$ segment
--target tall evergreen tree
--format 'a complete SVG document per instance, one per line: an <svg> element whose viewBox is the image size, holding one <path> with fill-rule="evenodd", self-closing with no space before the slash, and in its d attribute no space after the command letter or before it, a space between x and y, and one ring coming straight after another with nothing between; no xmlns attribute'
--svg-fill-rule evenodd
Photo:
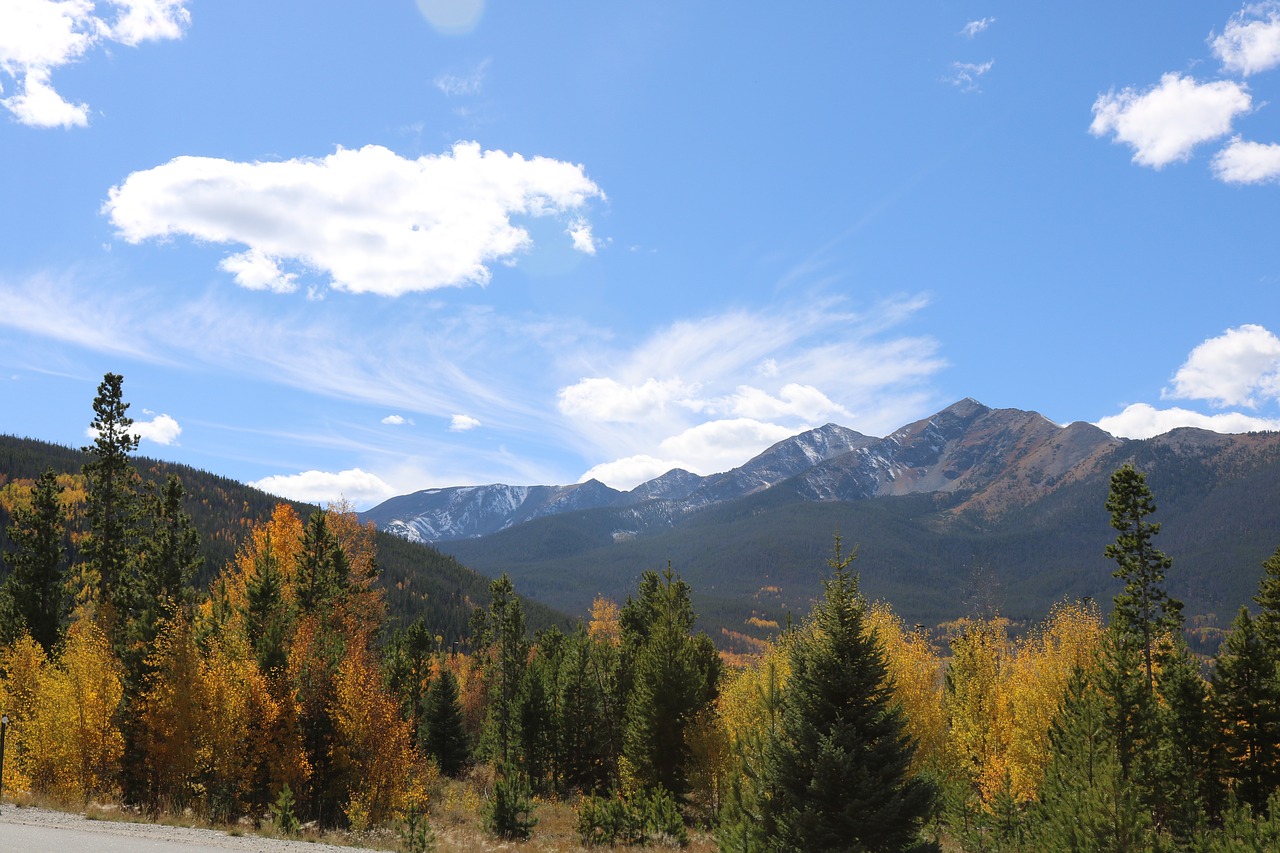
<svg viewBox="0 0 1280 853"><path fill-rule="evenodd" d="M489 709L482 736L483 747L494 762L503 766L513 766L517 757L520 720L518 698L528 664L529 645L522 605L508 575L504 574L490 584L491 602L487 611L477 610L473 622L473 636L477 645L489 647Z"/></svg>
<svg viewBox="0 0 1280 853"><path fill-rule="evenodd" d="M1128 463L1113 473L1106 508L1111 514L1111 526L1118 531L1116 542L1106 547L1105 554L1119 565L1112 575L1125 581L1125 588L1115 598L1114 603L1121 629L1140 637L1147 688L1150 693L1155 685L1155 651L1161 634L1178 632L1182 625L1182 603L1168 596L1164 588L1165 573L1173 561L1153 546L1153 537L1160 531L1160 524L1144 520L1156 510L1145 476Z"/></svg>
<svg viewBox="0 0 1280 853"><path fill-rule="evenodd" d="M1169 832L1180 842L1186 842L1221 806L1218 764L1215 754L1215 734L1207 684L1201 675L1199 663L1194 659L1185 643L1178 638L1162 656L1163 663L1157 677L1156 724L1159 732L1151 801L1156 826Z"/></svg>
<svg viewBox="0 0 1280 853"><path fill-rule="evenodd" d="M10 644L26 629L49 655L61 637L66 598L64 590L66 521L59 499L60 492L53 469L47 469L37 480L32 492L30 507L15 510L7 533L16 550L3 555L12 570L0 591L0 605L4 619L0 632L0 642Z"/></svg>
<svg viewBox="0 0 1280 853"><path fill-rule="evenodd" d="M1256 629L1261 641L1275 660L1280 661L1280 547L1262 564L1264 573L1259 585L1258 592L1254 599L1261 608L1256 621Z"/></svg>
<svg viewBox="0 0 1280 853"><path fill-rule="evenodd" d="M94 416L90 429L95 442L83 450L92 457L82 468L87 481L86 513L89 529L81 549L95 582L97 603L103 612L105 626L118 654L127 650L126 627L120 619L134 610L140 595L136 557L141 509L140 480L129 455L136 450L139 438L132 430L133 420L126 414L130 404L123 402L122 375L106 373L93 402Z"/></svg>
<svg viewBox="0 0 1280 853"><path fill-rule="evenodd" d="M843 557L837 536L831 576L824 581L825 592L790 647L791 675L783 694L779 728L767 752L763 780L774 795L762 802L763 819L777 834L767 842L772 849L894 851L932 849L921 837L922 826L932 812L937 792L930 782L907 773L915 747L905 731L901 709L892 700L883 653L875 637L864 631L865 602L860 593L856 576L847 570L854 556Z"/></svg>
<svg viewBox="0 0 1280 853"><path fill-rule="evenodd" d="M453 674L442 662L439 673L431 682L425 696L422 717L422 728L419 733L419 745L423 752L434 760L442 773L447 776L458 777L471 757L459 700L457 681Z"/></svg>
<svg viewBox="0 0 1280 853"><path fill-rule="evenodd" d="M278 686L283 678L288 660L287 642L292 620L289 606L284 597L284 579L278 560L271 547L271 538L268 530L265 547L255 553L254 572L247 581L246 625L248 637L261 672Z"/></svg>
<svg viewBox="0 0 1280 853"><path fill-rule="evenodd" d="M635 782L644 789L662 787L678 799L688 792L687 767L690 757L686 733L696 713L714 700L720 671L718 657L705 634L691 636L695 618L691 603L689 586L668 566L660 581L655 572L646 572L642 580L639 600L628 602L621 615L625 641L635 646L632 688L628 696L623 750Z"/></svg>
<svg viewBox="0 0 1280 853"><path fill-rule="evenodd" d="M1223 643L1213 677L1213 690L1220 727L1227 775L1234 781L1235 796L1258 812L1263 809L1269 796L1280 786L1280 695L1275 674L1277 662L1266 646L1246 607L1242 607Z"/></svg>
<svg viewBox="0 0 1280 853"><path fill-rule="evenodd" d="M296 584L299 610L304 613L328 612L348 588L349 572L346 554L328 523L328 513L321 508L312 512L304 528L302 546L297 558Z"/></svg>
<svg viewBox="0 0 1280 853"><path fill-rule="evenodd" d="M1077 668L1070 681L1064 703L1051 728L1051 759L1040 792L1033 831L1036 850L1071 852L1124 853L1153 850L1150 815L1123 770L1113 727L1108 719L1106 696L1089 683L1083 672Z"/></svg>

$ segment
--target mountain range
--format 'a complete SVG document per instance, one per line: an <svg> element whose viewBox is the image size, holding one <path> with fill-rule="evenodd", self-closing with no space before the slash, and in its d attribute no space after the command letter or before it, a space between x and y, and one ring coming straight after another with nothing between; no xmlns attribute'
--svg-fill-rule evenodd
<svg viewBox="0 0 1280 853"><path fill-rule="evenodd" d="M585 613L596 594L624 598L642 570L671 564L692 586L705 623L723 636L760 633L792 612L803 613L819 589L834 532L860 548L859 568L867 595L887 598L908 621L933 624L984 609L1034 619L1062 597L1110 598L1116 587L1102 549L1115 538L1104 508L1111 472L1128 461L1146 473L1166 528L1157 542L1175 561L1168 586L1187 602L1188 612L1207 624L1228 620L1255 589L1261 562L1280 542L1280 433L1225 435L1187 427L1147 440L1121 440L1088 423L1057 424L1032 411L991 408L967 398L880 439L832 423L779 442L737 469L704 477L678 469L623 492L594 480L566 486L476 486L430 489L390 499L362 515L383 529L413 541L428 542L487 575L507 571L525 593L570 613Z"/></svg>

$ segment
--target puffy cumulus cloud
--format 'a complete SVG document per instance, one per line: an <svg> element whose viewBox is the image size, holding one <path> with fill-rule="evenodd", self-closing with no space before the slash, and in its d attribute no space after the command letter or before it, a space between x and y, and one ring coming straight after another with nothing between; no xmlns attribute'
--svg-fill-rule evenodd
<svg viewBox="0 0 1280 853"><path fill-rule="evenodd" d="M153 442L162 445L174 445L181 434L182 428L176 420L167 414L157 414L144 410L144 414L152 416L150 420L135 419L130 430L139 439ZM86 429L85 434L89 439L96 439L99 432L91 427Z"/></svg>
<svg viewBox="0 0 1280 853"><path fill-rule="evenodd" d="M1130 88L1098 96L1093 106L1094 117L1089 129L1097 137L1113 136L1114 141L1132 146L1134 162L1158 169L1174 162L1185 161L1197 145L1229 134L1234 117L1250 110L1252 101L1244 86L1233 81L1218 81L1203 83L1176 73L1164 74L1159 84L1143 92Z"/></svg>
<svg viewBox="0 0 1280 853"><path fill-rule="evenodd" d="M254 487L278 496L314 504L325 504L347 500L358 506L368 506L394 495L394 490L376 475L356 468L335 473L313 470L291 475L280 475L270 476L248 484Z"/></svg>
<svg viewBox="0 0 1280 853"><path fill-rule="evenodd" d="M1221 35L1210 35L1210 45L1214 54L1221 62L1225 70L1247 76L1273 68L1280 64L1280 2L1262 2L1245 6L1230 19Z"/></svg>
<svg viewBox="0 0 1280 853"><path fill-rule="evenodd" d="M571 215L584 235L571 234L575 247L583 251L592 238L581 212L590 200L605 196L580 166L547 158L483 150L475 143L456 143L449 153L408 160L381 146L341 149L324 158L263 162L238 162L186 155L154 168L133 173L111 190L103 208L123 239L132 243L182 234L204 242L245 245L248 249L224 259L221 266L246 288L292 290L299 270L327 275L334 289L391 296L443 287L489 282L492 262L509 262L532 244L528 231L512 222L514 216Z"/></svg>
<svg viewBox="0 0 1280 853"><path fill-rule="evenodd" d="M768 420L790 418L797 418L809 424L834 418L852 418L853 414L843 406L835 402L814 386L791 383L783 386L776 397L760 389L749 386L740 386L736 393L725 401L731 411L743 417Z"/></svg>
<svg viewBox="0 0 1280 853"><path fill-rule="evenodd" d="M640 484L653 479L675 468L684 466L671 460L658 458L648 455L642 454L601 464L593 467L583 474L579 482L595 479L616 489L629 490Z"/></svg>
<svg viewBox="0 0 1280 853"><path fill-rule="evenodd" d="M671 404L690 405L689 399L696 391L696 387L675 378L660 380L651 377L636 385L626 385L610 378L585 378L574 384L558 391L558 405L561 412L567 415L601 421L629 421L646 417Z"/></svg>
<svg viewBox="0 0 1280 853"><path fill-rule="evenodd" d="M83 59L94 48L113 42L134 47L146 41L181 38L191 19L184 0L111 0L107 3L96 3L91 0L6 0L0 4L0 71L18 83L18 93L0 101L21 123L38 128L87 126L88 104L72 104L52 87L51 70ZM112 16L99 14L100 10L116 13Z"/></svg>
<svg viewBox="0 0 1280 853"><path fill-rule="evenodd" d="M406 425L413 425L413 421L398 414L392 414L381 419L381 423L385 425L391 425L395 426Z"/></svg>
<svg viewBox="0 0 1280 853"><path fill-rule="evenodd" d="M1230 144L1216 155L1212 162L1212 169L1215 176L1226 183L1239 184L1257 184L1280 180L1280 145L1243 141L1237 136Z"/></svg>
<svg viewBox="0 0 1280 853"><path fill-rule="evenodd" d="M575 219L565 231L571 238L573 247L577 250L590 255L596 255L596 243L593 237L592 230L590 223L581 219Z"/></svg>
<svg viewBox="0 0 1280 853"><path fill-rule="evenodd" d="M1193 350L1173 378L1173 388L1165 394L1176 398L1206 400L1218 407L1233 406L1256 407L1261 400L1280 398L1280 338L1260 325L1246 324L1205 341Z"/></svg>
<svg viewBox="0 0 1280 853"><path fill-rule="evenodd" d="M449 429L453 432L462 432L471 430L481 426L481 422L477 419L471 416L464 414L453 414Z"/></svg>
<svg viewBox="0 0 1280 853"><path fill-rule="evenodd" d="M779 441L798 433L797 429L747 418L735 418L705 422L662 441L660 448L669 458L690 460L689 464L679 466L703 475L729 470L743 463Z"/></svg>
<svg viewBox="0 0 1280 853"><path fill-rule="evenodd" d="M1119 414L1101 418L1095 425L1117 437L1143 439L1163 434L1179 427L1195 427L1221 433L1239 433L1255 431L1280 430L1280 419L1267 419L1234 412L1209 415L1181 408L1159 409L1144 403L1137 403L1127 407Z"/></svg>
<svg viewBox="0 0 1280 853"><path fill-rule="evenodd" d="M969 38L973 38L986 30L997 20L993 17L984 17L984 18L967 22L959 33Z"/></svg>

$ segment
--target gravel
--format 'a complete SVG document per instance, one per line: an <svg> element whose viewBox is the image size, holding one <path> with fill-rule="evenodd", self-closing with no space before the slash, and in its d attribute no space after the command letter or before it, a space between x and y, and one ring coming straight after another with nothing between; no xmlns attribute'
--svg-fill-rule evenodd
<svg viewBox="0 0 1280 853"><path fill-rule="evenodd" d="M19 851L26 853L69 853L82 850L117 851L124 853L217 853L228 850L259 851L266 853L352 853L352 848L304 841L266 838L248 832L239 836L216 830L87 818L82 814L27 807L19 808L7 803L0 811L0 853Z"/></svg>

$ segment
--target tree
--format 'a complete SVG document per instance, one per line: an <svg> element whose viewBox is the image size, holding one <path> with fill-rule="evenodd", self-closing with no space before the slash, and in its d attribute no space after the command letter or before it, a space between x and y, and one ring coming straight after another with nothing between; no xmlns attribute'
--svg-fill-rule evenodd
<svg viewBox="0 0 1280 853"><path fill-rule="evenodd" d="M1037 851L1113 851L1119 853L1153 850L1149 814L1126 778L1106 709L1107 698L1089 682L1082 669L1076 671L1070 682L1061 712L1054 722L1050 735L1052 757L1041 789L1034 830Z"/></svg>
<svg viewBox="0 0 1280 853"><path fill-rule="evenodd" d="M125 625L120 621L134 609L139 595L136 558L140 511L139 477L128 456L137 448L139 438L132 430L133 420L126 415L130 404L123 402L121 374L106 373L93 402L95 416L90 428L95 443L83 449L93 458L83 466L88 488L86 507L89 530L82 549L96 584L97 605L105 610L105 625L118 654L123 652L127 643Z"/></svg>
<svg viewBox="0 0 1280 853"><path fill-rule="evenodd" d="M55 472L48 468L34 484L30 508L19 508L14 512L8 534L17 549L4 555L12 571L0 592L6 612L0 642L13 643L25 628L47 653L51 653L61 637L63 618L66 610L64 589L65 523Z"/></svg>
<svg viewBox="0 0 1280 853"><path fill-rule="evenodd" d="M1118 532L1116 543L1106 546L1105 555L1119 564L1112 576L1125 580L1124 590L1115 597L1114 604L1121 628L1140 637L1148 692L1153 691L1155 683L1154 660L1156 643L1161 634L1180 631L1182 603L1168 596L1163 586L1165 573L1173 561L1153 546L1152 538L1160 531L1160 524L1144 521L1156 508L1144 475L1128 463L1113 473L1106 508L1111 514L1111 524Z"/></svg>
<svg viewBox="0 0 1280 853"><path fill-rule="evenodd" d="M1256 621L1257 632L1261 641L1275 659L1280 660L1280 547L1263 564L1264 574L1259 586L1258 592L1254 599L1261 608Z"/></svg>
<svg viewBox="0 0 1280 853"><path fill-rule="evenodd" d="M1280 786L1280 690L1277 685L1275 660L1264 643L1257 625L1243 606L1223 643L1213 676L1213 692L1217 714L1221 728L1221 746L1229 778L1236 782L1235 796L1257 811L1265 806L1268 796Z"/></svg>
<svg viewBox="0 0 1280 853"><path fill-rule="evenodd" d="M489 684L489 708L482 740L490 757L496 764L514 765L519 737L520 714L517 700L528 663L529 648L522 605L508 575L504 574L490 584L491 602L488 611L478 610L474 619L477 644L489 646L490 661Z"/></svg>
<svg viewBox="0 0 1280 853"><path fill-rule="evenodd" d="M763 820L777 834L768 841L772 849L884 851L930 849L921 839L921 828L933 809L937 791L929 781L908 775L915 747L905 732L901 709L892 702L885 661L877 640L862 630L866 604L859 591L857 577L847 570L854 556L843 557L837 535L831 576L824 581L824 593L790 647L791 674L784 691L778 729L765 755L764 782L774 795L762 802Z"/></svg>
<svg viewBox="0 0 1280 853"><path fill-rule="evenodd" d="M662 787L679 799L688 792L687 766L690 756L686 733L696 714L714 700L719 673L719 658L706 635L691 636L695 616L690 599L690 588L669 566L660 578L651 570L642 577L639 599L627 603L622 612L624 643L635 649L632 685L627 702L624 742L624 753L634 784L643 789Z"/></svg>
<svg viewBox="0 0 1280 853"><path fill-rule="evenodd" d="M422 713L422 727L419 733L419 745L423 752L435 761L442 774L452 777L459 776L469 760L470 751L459 702L457 680L448 668L441 666L438 675L431 681L426 693Z"/></svg>

